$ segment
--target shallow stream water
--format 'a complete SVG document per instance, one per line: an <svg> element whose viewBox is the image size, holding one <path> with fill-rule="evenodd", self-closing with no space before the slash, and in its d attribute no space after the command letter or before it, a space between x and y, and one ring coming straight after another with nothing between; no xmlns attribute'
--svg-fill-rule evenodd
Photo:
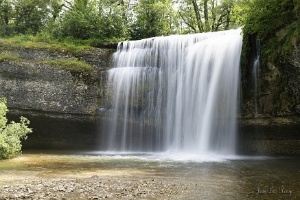
<svg viewBox="0 0 300 200"><path fill-rule="evenodd" d="M106 178L118 178L121 180L138 179L154 179L158 182L165 181L175 184L181 184L186 186L185 192L175 199L300 199L300 159L283 157L278 158L270 157L237 157L230 159L208 160L178 160L170 159L158 154L99 154L99 152L36 152L24 152L23 155L13 159L0 161L0 187L15 182L22 183L23 180L37 179L45 179L49 180L53 179L82 179L95 176Z"/></svg>

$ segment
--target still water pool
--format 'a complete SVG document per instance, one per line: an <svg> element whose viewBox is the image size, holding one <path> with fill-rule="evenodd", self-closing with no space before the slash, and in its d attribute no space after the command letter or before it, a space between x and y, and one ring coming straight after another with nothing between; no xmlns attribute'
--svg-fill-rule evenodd
<svg viewBox="0 0 300 200"><path fill-rule="evenodd" d="M25 184L24 180L28 181L33 180L57 180L61 179L66 180L79 180L95 176L100 177L105 180L118 178L119 182L131 180L155 180L157 184L163 181L175 185L184 185L184 192L174 196L161 197L161 199L300 199L300 158L276 157L237 157L229 159L209 160L194 160L190 159L182 160L176 160L165 157L159 154L104 154L97 152L58 152L37 151L33 152L24 152L23 155L13 159L0 161L0 187L7 187L12 184ZM149 198L145 195L144 199L156 199L155 195ZM153 187L149 185L149 191Z"/></svg>

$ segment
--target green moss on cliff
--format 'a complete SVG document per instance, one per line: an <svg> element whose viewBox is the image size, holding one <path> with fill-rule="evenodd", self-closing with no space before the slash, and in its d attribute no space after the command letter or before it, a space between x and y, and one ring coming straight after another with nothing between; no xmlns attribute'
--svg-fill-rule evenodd
<svg viewBox="0 0 300 200"><path fill-rule="evenodd" d="M92 66L82 61L76 59L76 55L78 55L82 52L88 50L93 50L94 48L88 45L84 45L76 43L76 41L72 41L68 40L64 41L58 41L43 37L28 35L20 35L9 38L0 39L0 62L7 60L18 62L25 62L41 64L46 64L54 67L60 69L74 73L81 73L87 75L94 69ZM67 58L43 58L41 59L37 58L27 59L26 57L18 55L17 51L23 52L27 50L42 50L50 53L54 53L58 52L63 55L67 55Z"/></svg>
<svg viewBox="0 0 300 200"><path fill-rule="evenodd" d="M90 65L84 62L78 60L64 59L60 59L54 60L46 59L44 60L30 60L29 62L33 63L42 64L47 64L59 69L67 71L79 73L83 73L87 74L88 73L95 69ZM7 53L0 53L0 62L2 62L6 60L10 61L14 61L19 63L24 62L28 62L28 60L20 58L19 56L13 54Z"/></svg>
<svg viewBox="0 0 300 200"><path fill-rule="evenodd" d="M68 40L64 41L58 41L49 39L41 38L36 36L28 35L18 35L20 36L16 36L9 38L1 39L0 42L0 50L7 49L18 49L25 48L42 49L46 49L53 52L57 51L60 52L70 53L74 55L75 55L85 50L91 50L94 48L90 46L78 43L77 42Z"/></svg>
<svg viewBox="0 0 300 200"><path fill-rule="evenodd" d="M254 103L258 104L258 113L263 115L267 114L274 115L282 115L294 113L294 107L299 104L299 87L298 74L300 73L299 68L293 66L295 59L295 52L299 49L300 39L300 17L299 12L300 4L298 1L282 0L256 0L254 1L245 1L243 2L249 11L245 14L243 31L244 35L243 45L242 68L243 100L243 115L249 115L254 112ZM254 92L253 75L253 63L258 53L260 56L260 66L258 94L258 103L253 97ZM259 40L259 46L255 45Z"/></svg>
<svg viewBox="0 0 300 200"><path fill-rule="evenodd" d="M15 55L7 53L0 53L0 62L2 62L6 60L19 60L19 57Z"/></svg>
<svg viewBox="0 0 300 200"><path fill-rule="evenodd" d="M49 64L59 69L60 69L72 72L83 73L87 73L93 70L93 67L86 63L78 60L71 60L63 59L60 59L56 60L49 60L41 61L42 63Z"/></svg>

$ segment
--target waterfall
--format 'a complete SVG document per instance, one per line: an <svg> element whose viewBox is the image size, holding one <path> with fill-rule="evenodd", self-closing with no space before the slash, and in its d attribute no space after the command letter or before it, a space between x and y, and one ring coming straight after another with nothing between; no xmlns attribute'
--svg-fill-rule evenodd
<svg viewBox="0 0 300 200"><path fill-rule="evenodd" d="M111 93L112 103L109 116L109 122L102 138L104 149L111 151L157 152L174 152L200 154L211 152L219 154L235 154L236 119L240 78L239 67L242 42L241 29L218 32L184 35L175 35L145 39L137 41L127 41L119 43L117 50L113 57L113 68L108 71L108 89Z"/></svg>
<svg viewBox="0 0 300 200"><path fill-rule="evenodd" d="M253 65L253 73L254 91L254 115L257 116L258 114L258 106L259 90L258 92L259 85L260 67L260 42L258 39L256 42L256 54Z"/></svg>

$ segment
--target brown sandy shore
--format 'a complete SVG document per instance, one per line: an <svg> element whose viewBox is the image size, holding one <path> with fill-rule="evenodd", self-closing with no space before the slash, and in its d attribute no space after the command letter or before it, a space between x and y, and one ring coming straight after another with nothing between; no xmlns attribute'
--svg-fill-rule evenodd
<svg viewBox="0 0 300 200"><path fill-rule="evenodd" d="M99 199L187 199L188 191L197 187L196 183L183 181L177 178L163 177L157 174L155 170L143 169L134 167L114 168L113 165L108 167L102 166L99 160L94 161L84 157L80 158L73 157L69 158L65 156L35 155L23 155L13 159L0 161L0 200L5 199Z"/></svg>
<svg viewBox="0 0 300 200"><path fill-rule="evenodd" d="M300 159L295 158L243 160L220 162L182 162L161 160L157 157L116 155L89 155L77 153L71 154L47 153L35 152L25 154L9 160L0 160L0 200L13 199L83 199L140 199L150 200L177 199L181 200L216 199L271 199L299 199L300 195L299 182L300 173L299 169Z"/></svg>
<svg viewBox="0 0 300 200"><path fill-rule="evenodd" d="M190 186L166 180L144 179L125 178L107 177L101 177L96 175L89 178L67 179L48 179L42 178L26 179L15 181L6 181L1 183L0 199L184 199L185 194Z"/></svg>

